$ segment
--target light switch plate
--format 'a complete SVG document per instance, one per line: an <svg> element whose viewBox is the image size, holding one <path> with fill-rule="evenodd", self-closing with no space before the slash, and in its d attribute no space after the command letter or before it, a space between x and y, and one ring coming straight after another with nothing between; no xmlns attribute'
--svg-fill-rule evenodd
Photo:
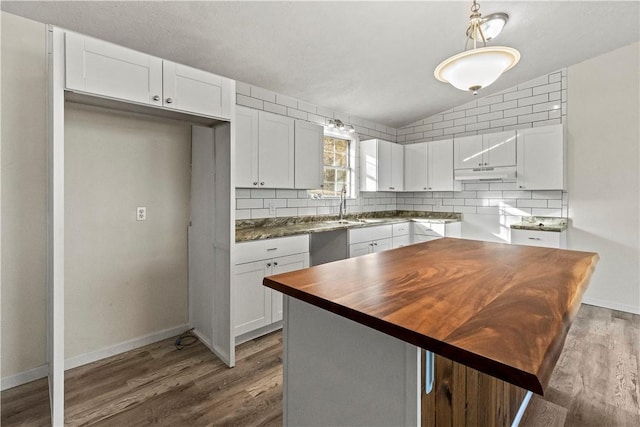
<svg viewBox="0 0 640 427"><path fill-rule="evenodd" d="M146 207L137 207L136 210L136 220L139 221L145 221L146 219Z"/></svg>

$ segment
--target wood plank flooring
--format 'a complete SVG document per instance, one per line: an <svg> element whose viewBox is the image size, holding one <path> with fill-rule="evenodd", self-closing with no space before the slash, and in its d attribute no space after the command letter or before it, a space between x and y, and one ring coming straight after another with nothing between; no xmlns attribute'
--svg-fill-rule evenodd
<svg viewBox="0 0 640 427"><path fill-rule="evenodd" d="M237 366L229 370L199 342L178 352L173 345L173 338L68 371L66 375L66 425L119 426L176 426L237 425L241 426L282 425L282 386L281 333L277 332L239 346L237 350ZM638 381L638 358L640 354L640 316L591 306L583 305L574 322L544 398L535 395L520 426L568 426L619 427L640 425L640 395ZM43 379L1 392L1 426L50 426L47 380Z"/></svg>

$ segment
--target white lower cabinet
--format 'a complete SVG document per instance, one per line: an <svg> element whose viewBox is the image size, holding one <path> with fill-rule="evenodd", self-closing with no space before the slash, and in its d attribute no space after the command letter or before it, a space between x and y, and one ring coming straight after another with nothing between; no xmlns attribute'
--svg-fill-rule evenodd
<svg viewBox="0 0 640 427"><path fill-rule="evenodd" d="M551 231L528 230L518 229L511 229L510 243L512 244L563 249L566 248L566 231L557 232Z"/></svg>
<svg viewBox="0 0 640 427"><path fill-rule="evenodd" d="M352 229L348 231L349 253L350 258L373 253L384 251L392 248L392 235L393 237L392 225L377 226Z"/></svg>
<svg viewBox="0 0 640 427"><path fill-rule="evenodd" d="M461 238L461 222L441 223L437 223L425 221L414 221L412 224L413 228L412 233L412 243L421 243L445 237Z"/></svg>
<svg viewBox="0 0 640 427"><path fill-rule="evenodd" d="M237 261L233 286L234 315L233 315L235 336L237 337L260 329L282 320L282 315L283 306L281 293L262 286L264 277L309 267L309 244L308 235L297 236L240 243L236 244Z"/></svg>
<svg viewBox="0 0 640 427"><path fill-rule="evenodd" d="M405 246L411 244L410 232L411 224L410 222L403 222L405 223L393 224L392 227L392 248L397 248Z"/></svg>

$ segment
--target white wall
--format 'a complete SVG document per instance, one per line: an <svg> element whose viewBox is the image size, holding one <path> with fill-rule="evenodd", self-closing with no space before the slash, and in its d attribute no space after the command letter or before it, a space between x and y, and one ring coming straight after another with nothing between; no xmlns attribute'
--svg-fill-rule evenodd
<svg viewBox="0 0 640 427"><path fill-rule="evenodd" d="M639 103L640 85L639 42L572 66L568 68L569 88L568 128L569 132L569 189L571 200L569 215L572 222L568 235L568 248L598 252L601 257L584 301L640 314L640 150L640 112Z"/></svg>
<svg viewBox="0 0 640 427"><path fill-rule="evenodd" d="M188 322L188 265L187 234L190 210L191 127L186 123L71 103L66 103L65 110L65 358L102 349L167 329L182 327ZM137 206L147 207L147 221L136 221L135 214Z"/></svg>
<svg viewBox="0 0 640 427"><path fill-rule="evenodd" d="M1 229L2 251L1 266L2 276L1 297L2 379L40 367L46 363L47 297L46 277L47 193L46 110L47 101L45 88L46 76L45 25L3 12L1 16L2 91L1 170L2 178Z"/></svg>

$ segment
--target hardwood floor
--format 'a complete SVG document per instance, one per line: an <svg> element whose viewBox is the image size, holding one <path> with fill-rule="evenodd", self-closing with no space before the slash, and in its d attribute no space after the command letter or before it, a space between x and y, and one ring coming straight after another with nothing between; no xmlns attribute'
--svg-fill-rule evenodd
<svg viewBox="0 0 640 427"><path fill-rule="evenodd" d="M239 425L243 426L282 425L282 384L281 333L277 332L239 346L237 350L237 366L229 370L199 342L178 352L173 345L173 339L159 342L66 372L66 425L130 426ZM640 353L640 316L596 307L583 305L572 327L544 398L535 395L520 426L526 427L539 426L640 426L640 395L638 383L638 357ZM47 380L43 379L1 392L1 426L45 426L50 425Z"/></svg>

